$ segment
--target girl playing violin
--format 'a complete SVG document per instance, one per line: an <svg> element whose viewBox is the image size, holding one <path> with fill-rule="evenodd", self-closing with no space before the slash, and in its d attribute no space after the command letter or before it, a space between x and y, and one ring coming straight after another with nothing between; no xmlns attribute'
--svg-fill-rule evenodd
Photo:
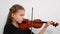
<svg viewBox="0 0 60 34"><path fill-rule="evenodd" d="M18 25L18 23L22 23L23 19L24 19L25 11L24 7L21 6L21 5L16 4L14 5L9 9L9 13L7 18L6 24L4 28L4 31L3 34L30 34L31 30L30 29L27 29L27 30L21 30ZM47 21L47 23L45 24L44 28L38 34L44 34L44 32L45 32L48 26L51 25L51 21ZM32 34L36 34L32 32ZM17 23L17 22L19 22Z"/></svg>

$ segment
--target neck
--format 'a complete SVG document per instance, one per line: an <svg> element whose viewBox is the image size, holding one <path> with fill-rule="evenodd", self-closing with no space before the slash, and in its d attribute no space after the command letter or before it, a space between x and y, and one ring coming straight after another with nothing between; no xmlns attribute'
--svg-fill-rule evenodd
<svg viewBox="0 0 60 34"><path fill-rule="evenodd" d="M19 24L15 22L17 21L13 21L12 23L15 27L19 28L18 25Z"/></svg>

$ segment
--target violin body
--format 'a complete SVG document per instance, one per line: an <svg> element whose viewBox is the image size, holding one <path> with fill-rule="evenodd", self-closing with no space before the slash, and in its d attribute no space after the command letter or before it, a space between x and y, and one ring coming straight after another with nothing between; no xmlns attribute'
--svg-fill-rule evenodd
<svg viewBox="0 0 60 34"><path fill-rule="evenodd" d="M41 28L44 23L48 23L46 22L45 22L39 19L36 19L32 21L32 20L25 19L21 22L23 23L18 24L18 25L20 29L25 30L31 27L31 26L35 28ZM54 23L53 21L52 25L56 27L57 25L58 27L58 23Z"/></svg>

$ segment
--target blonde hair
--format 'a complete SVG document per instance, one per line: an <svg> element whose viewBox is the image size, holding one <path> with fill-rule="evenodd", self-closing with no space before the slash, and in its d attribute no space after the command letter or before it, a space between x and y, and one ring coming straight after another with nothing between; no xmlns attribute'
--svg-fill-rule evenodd
<svg viewBox="0 0 60 34"><path fill-rule="evenodd" d="M25 10L23 7L23 6L17 4L13 5L9 10L9 13L7 19L6 24L10 24L12 21L11 13L12 15L12 13L16 13L18 9L19 10Z"/></svg>

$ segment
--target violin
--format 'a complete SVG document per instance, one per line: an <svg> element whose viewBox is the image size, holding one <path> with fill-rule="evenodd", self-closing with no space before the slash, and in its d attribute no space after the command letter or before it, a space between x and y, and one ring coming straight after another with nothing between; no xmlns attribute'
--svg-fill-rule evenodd
<svg viewBox="0 0 60 34"><path fill-rule="evenodd" d="M37 28L41 28L44 23L48 23L45 21L40 20L42 19L34 19L33 21L33 7L32 9L31 20L27 19L25 19L21 22L23 23L18 23L18 25L21 30L25 30L31 27L31 31L32 29L32 27ZM51 25L55 26L55 27L59 25L59 24L52 21ZM32 30L31 33L32 34Z"/></svg>
<svg viewBox="0 0 60 34"><path fill-rule="evenodd" d="M41 28L44 23L48 23L39 19L36 19L32 21L32 20L25 19L22 21L23 22L18 25L20 29L25 30L31 27L31 23L32 23L32 27L37 28ZM58 26L58 23L56 23L52 21L51 25L56 26L54 27Z"/></svg>

